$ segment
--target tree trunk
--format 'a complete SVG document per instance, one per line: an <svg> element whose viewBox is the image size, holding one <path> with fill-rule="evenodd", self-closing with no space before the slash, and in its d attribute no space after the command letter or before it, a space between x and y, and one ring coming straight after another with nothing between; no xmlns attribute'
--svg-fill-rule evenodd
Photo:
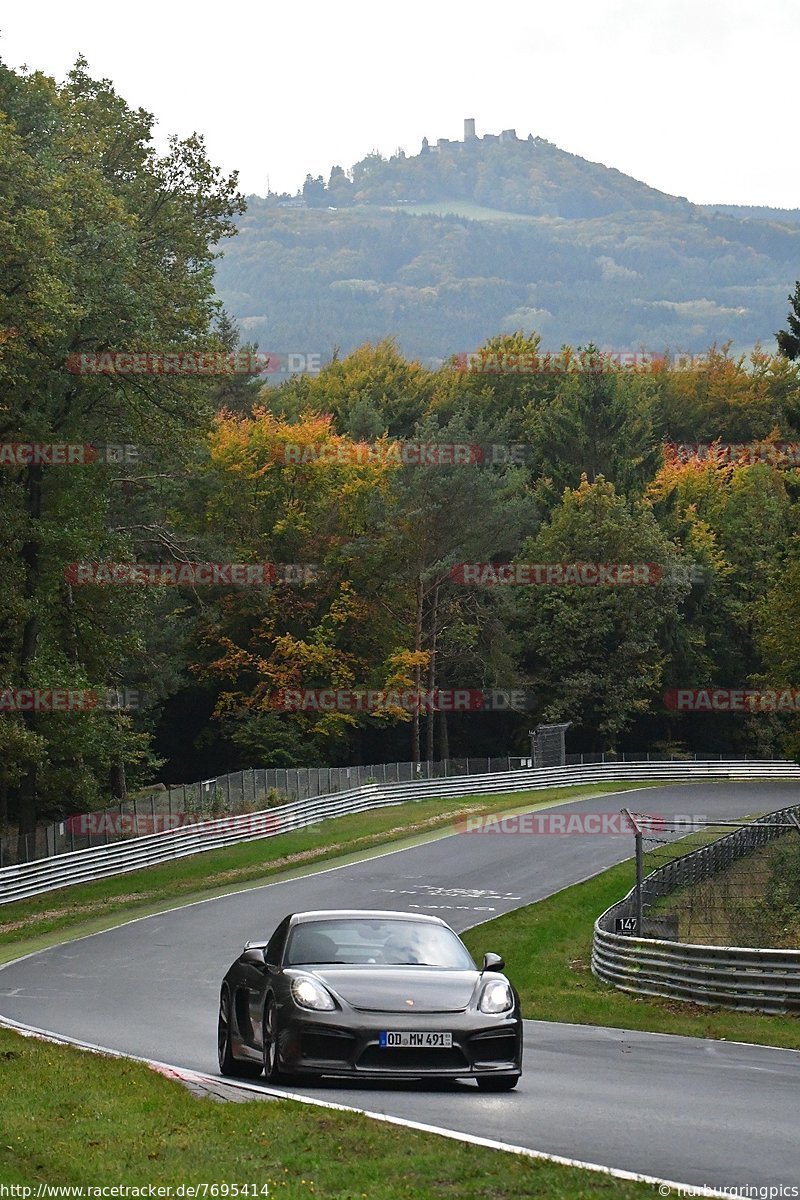
<svg viewBox="0 0 800 1200"><path fill-rule="evenodd" d="M414 706L412 724L412 764L416 767L420 761L420 726L419 699L421 688L421 666L417 664L414 670L414 678L417 701ZM417 579L414 648L415 652L420 652L422 647L422 631L423 625L422 616L424 591L422 577L420 574Z"/></svg>
<svg viewBox="0 0 800 1200"><path fill-rule="evenodd" d="M124 760L121 758L111 766L110 775L110 786L112 794L117 801L124 801L127 796L127 791L125 765Z"/></svg>
<svg viewBox="0 0 800 1200"><path fill-rule="evenodd" d="M439 584L435 585L432 599L430 656L428 668L428 700L426 738L426 757L429 763L433 763L434 751L434 726L435 716L433 704L436 676L436 656L438 625L438 610Z"/></svg>
<svg viewBox="0 0 800 1200"><path fill-rule="evenodd" d="M445 761L449 759L449 737L446 711L441 711L439 715L440 716L439 727L439 735L440 755L441 759Z"/></svg>
<svg viewBox="0 0 800 1200"><path fill-rule="evenodd" d="M39 465L30 465L26 472L26 489L28 516L31 522L31 535L21 548L21 555L25 568L25 598L29 605L30 614L24 626L21 643L19 666L20 686L25 687L30 683L30 670L37 651L40 625L36 609L36 601L39 588L39 545L36 522L41 519L42 499L42 476L43 468ZM34 834L37 816L36 767L34 763L21 782L19 789L17 818L22 862L25 858L25 835ZM34 730L36 725L36 712L26 711L21 715L29 729Z"/></svg>

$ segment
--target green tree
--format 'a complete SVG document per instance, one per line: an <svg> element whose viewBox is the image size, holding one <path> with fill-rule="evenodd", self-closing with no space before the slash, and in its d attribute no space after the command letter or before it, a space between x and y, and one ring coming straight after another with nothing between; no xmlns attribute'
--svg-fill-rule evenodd
<svg viewBox="0 0 800 1200"><path fill-rule="evenodd" d="M220 311L216 324L215 333L227 357L234 366L230 374L223 375L219 383L212 393L211 401L216 411L223 410L247 416L258 402L264 379L254 372L248 372L245 368L248 362L254 363L258 347L257 343L242 343L240 330L236 322L224 308Z"/></svg>
<svg viewBox="0 0 800 1200"><path fill-rule="evenodd" d="M405 648L414 654L413 685L430 693L441 686L473 688L507 686L517 683L507 633L499 619L501 596L477 596L451 579L455 564L513 557L522 537L535 528L535 508L524 468L511 465L408 466L394 475L382 538L386 557L381 577L395 581L390 603L399 604L409 638ZM483 422L467 409L441 425L433 413L418 423L414 440L424 445L482 446L495 440L502 444L508 440L508 425ZM411 758L420 762L422 721L415 711L411 724ZM426 716L426 757L434 758L434 719L432 711ZM447 743L447 720L440 721L442 740Z"/></svg>
<svg viewBox="0 0 800 1200"><path fill-rule="evenodd" d="M653 585L519 587L518 615L524 667L536 690L542 693L545 720L571 720L595 749L614 745L636 718L658 702L658 690L663 681L666 656L662 646L663 631L677 619L678 603L690 586L674 576L670 568L677 560L676 550L659 528L648 506L630 504L602 477L591 483L584 477L577 489L564 491L561 503L535 538L526 543L519 559L529 563L656 563L664 566L665 580Z"/></svg>
<svg viewBox="0 0 800 1200"><path fill-rule="evenodd" d="M309 411L333 415L337 432L357 440L375 438L385 434L393 438L411 436L416 423L426 411L437 382L435 374L416 362L405 359L392 340L386 339L375 345L366 344L343 358L337 356L314 377L302 376L286 383L264 398L273 412L296 418Z"/></svg>
<svg viewBox="0 0 800 1200"><path fill-rule="evenodd" d="M591 483L601 478L612 481L623 493L641 492L661 459L653 400L654 389L649 376L630 369L620 369L604 358L595 346L590 345L577 355L567 350L560 357L564 372L553 368L560 385L552 401L539 407L532 420L535 459L543 475L557 495L563 487L575 487L584 472Z"/></svg>
<svg viewBox="0 0 800 1200"><path fill-rule="evenodd" d="M191 452L211 414L206 382L174 375L81 374L67 369L71 356L111 351L203 350L217 346L209 330L217 305L213 290L214 247L233 231L231 217L242 208L233 178L226 179L208 162L201 138L173 139L163 157L152 149L152 115L129 107L107 80L93 80L80 59L62 87L42 74L19 74L0 64L0 258L0 326L18 332L0 348L3 390L0 437L4 443L134 444L171 470ZM108 687L117 683L147 655L136 626L142 598L64 584L66 563L135 556L137 530L114 531L116 494L130 470L113 461L70 467L31 463L3 470L0 485L10 538L3 560L5 622L0 669L9 686L28 688ZM146 736L129 719L99 710L91 713L8 713L4 744L20 756L6 767L9 813L24 833L32 830L39 812L91 804L115 766L143 758Z"/></svg>
<svg viewBox="0 0 800 1200"><path fill-rule="evenodd" d="M763 670L758 682L765 688L798 690L800 677L800 641L797 634L800 617L800 538L795 537L789 549L789 555L783 569L754 608L755 635L763 664ZM795 758L800 752L800 723L794 715L780 718L781 749Z"/></svg>
<svg viewBox="0 0 800 1200"><path fill-rule="evenodd" d="M788 330L777 332L776 337L780 353L790 360L800 359L800 281L797 281L794 294L789 296L790 310L787 318Z"/></svg>

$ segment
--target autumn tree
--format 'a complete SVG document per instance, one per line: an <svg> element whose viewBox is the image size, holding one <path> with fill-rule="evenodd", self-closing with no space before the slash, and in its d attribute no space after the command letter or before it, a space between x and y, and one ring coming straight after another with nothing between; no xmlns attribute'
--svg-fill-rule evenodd
<svg viewBox="0 0 800 1200"><path fill-rule="evenodd" d="M216 716L251 763L302 762L340 752L361 716L345 712L282 714L279 699L287 687L301 689L382 687L396 669L395 649L402 643L401 629L376 586L374 536L392 467L388 460L334 431L332 417L313 414L289 423L258 407L251 418L219 415L210 442L210 461L197 478L203 500L202 518L210 529L225 530L228 551L238 562L306 564L313 569L306 581L245 589L218 597L206 610L200 628L195 671L216 687Z"/></svg>

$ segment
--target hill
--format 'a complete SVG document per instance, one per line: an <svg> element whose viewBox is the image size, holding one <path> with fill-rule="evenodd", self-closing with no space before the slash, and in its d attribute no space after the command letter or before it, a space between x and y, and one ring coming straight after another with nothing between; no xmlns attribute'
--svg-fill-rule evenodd
<svg viewBox="0 0 800 1200"><path fill-rule="evenodd" d="M591 162L565 151L542 137L518 139L512 129L499 136L467 137L461 142L441 139L434 148L424 142L420 154L411 157L400 152L387 160L375 152L356 164L347 176L335 167L323 194L320 180L307 179L303 192L306 202L313 205L377 204L382 205L461 199L511 212L571 219L599 217L625 211L679 212L690 206L686 198L670 196L603 164Z"/></svg>
<svg viewBox="0 0 800 1200"><path fill-rule="evenodd" d="M435 364L503 330L539 331L547 348L592 341L607 349L700 352L716 341L747 350L760 340L767 345L785 322L788 295L800 273L800 214L795 210L739 209L735 206L702 207L656 190L618 171L567 153L543 139L477 140L426 147L417 156L368 156L347 173L334 167L328 182L308 177L301 197L253 197L218 270L218 293L249 339L272 352L329 355L393 334L404 353Z"/></svg>

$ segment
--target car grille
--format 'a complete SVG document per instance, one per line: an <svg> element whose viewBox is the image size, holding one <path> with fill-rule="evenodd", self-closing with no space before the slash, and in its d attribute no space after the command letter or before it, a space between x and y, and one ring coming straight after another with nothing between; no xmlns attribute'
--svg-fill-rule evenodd
<svg viewBox="0 0 800 1200"><path fill-rule="evenodd" d="M322 1060L330 1062L348 1062L351 1058L355 1042L355 1038L351 1033L322 1027L318 1029L303 1029L301 1036L301 1054L303 1058Z"/></svg>
<svg viewBox="0 0 800 1200"><path fill-rule="evenodd" d="M393 1070L418 1072L450 1070L459 1070L467 1067L466 1059L459 1047L445 1048L420 1048L404 1047L386 1048L378 1046L368 1046L359 1058L357 1066L362 1069L389 1071Z"/></svg>

